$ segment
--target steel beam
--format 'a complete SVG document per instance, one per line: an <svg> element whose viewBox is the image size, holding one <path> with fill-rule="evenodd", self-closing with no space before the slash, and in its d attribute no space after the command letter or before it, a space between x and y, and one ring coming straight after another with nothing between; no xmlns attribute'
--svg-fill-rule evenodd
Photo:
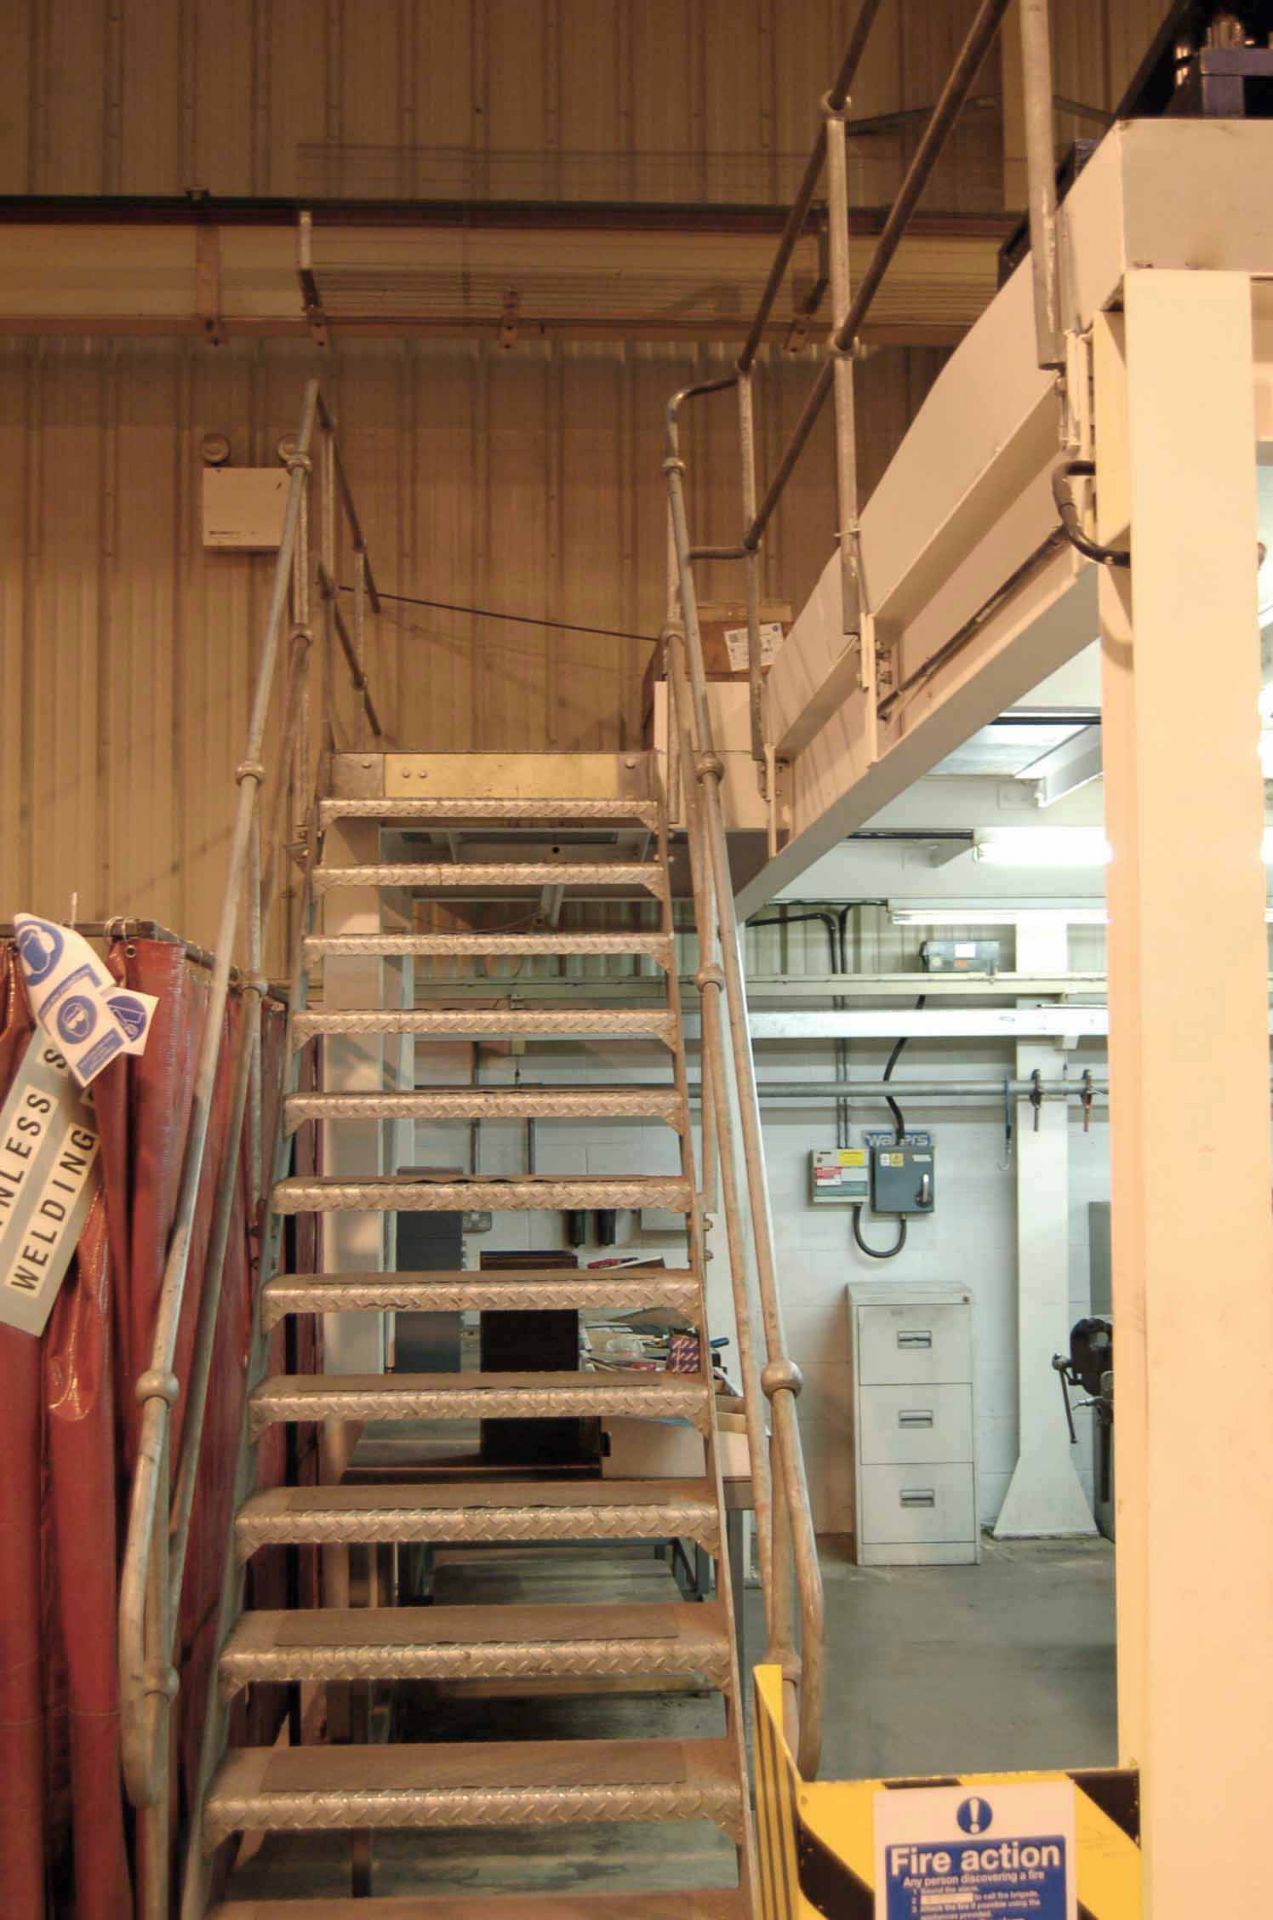
<svg viewBox="0 0 1273 1920"><path fill-rule="evenodd" d="M516 296L518 336L730 340L737 323L721 313L721 284L737 287L741 310L759 293L785 208L372 202L301 204L282 201L69 201L0 199L0 335L192 336L217 343L238 337L306 337L318 310L330 331L352 337L501 337L510 289ZM994 295L1004 220L932 214L918 221L900 251L865 337L878 343L955 344ZM881 226L880 214L867 210L854 218L866 260ZM298 223L307 216L309 263L304 294L296 272ZM765 338L783 339L791 319L784 307L770 321Z"/></svg>
<svg viewBox="0 0 1273 1920"><path fill-rule="evenodd" d="M1099 723L1084 729L1052 749L1015 776L1019 781L1036 783L1036 801L1039 807L1046 808L1097 779L1102 771L1102 741Z"/></svg>

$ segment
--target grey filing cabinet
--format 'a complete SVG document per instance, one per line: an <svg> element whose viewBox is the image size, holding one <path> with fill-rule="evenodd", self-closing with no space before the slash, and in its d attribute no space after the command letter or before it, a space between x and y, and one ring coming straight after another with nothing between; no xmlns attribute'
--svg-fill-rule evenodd
<svg viewBox="0 0 1273 1920"><path fill-rule="evenodd" d="M863 1565L973 1564L981 1555L977 1520L972 1321L972 1296L966 1287L862 1283L848 1286L851 1369L851 1420L855 1475L854 1543L856 1561Z"/></svg>

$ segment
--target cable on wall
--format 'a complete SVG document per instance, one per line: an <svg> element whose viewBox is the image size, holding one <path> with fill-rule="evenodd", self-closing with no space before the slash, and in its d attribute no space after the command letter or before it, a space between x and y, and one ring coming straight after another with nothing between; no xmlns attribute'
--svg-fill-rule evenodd
<svg viewBox="0 0 1273 1920"><path fill-rule="evenodd" d="M905 1215L899 1216L896 1238L891 1246L884 1248L874 1247L864 1238L861 1227L862 1203L858 1202L852 1209L852 1232L854 1241L861 1252L871 1259L882 1261L896 1257L906 1245L908 1234L908 1223ZM885 1098L894 1122L896 1142L900 1145L905 1139L905 1119L899 1104L891 1094L885 1094ZM897 1063L907 1044L908 1035L897 1039L890 1053L882 1078L885 1083L890 1082ZM916 1001L916 1010L921 1010L926 1005L926 995L921 994Z"/></svg>

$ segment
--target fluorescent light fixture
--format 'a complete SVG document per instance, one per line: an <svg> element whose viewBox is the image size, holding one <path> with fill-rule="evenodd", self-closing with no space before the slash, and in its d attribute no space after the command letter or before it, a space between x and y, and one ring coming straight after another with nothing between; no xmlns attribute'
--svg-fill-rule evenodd
<svg viewBox="0 0 1273 1920"><path fill-rule="evenodd" d="M1000 866L1039 868L1099 867L1108 864L1111 849L1103 831L1095 827L1029 828L990 829L976 833L973 856L977 861Z"/></svg>
<svg viewBox="0 0 1273 1920"><path fill-rule="evenodd" d="M1108 912L1103 906L1081 905L1070 902L1039 902L1009 905L966 901L953 904L948 902L912 903L905 907L889 905L890 922L897 926L953 926L963 928L999 925L1017 925L1039 916L1064 920L1071 925L1108 925ZM1273 926L1273 906L1265 910L1265 923Z"/></svg>
<svg viewBox="0 0 1273 1920"><path fill-rule="evenodd" d="M1072 925L1103 925L1107 923L1106 909L1099 904L1064 901L1038 901L1023 903L966 900L961 902L912 902L904 907L889 905L891 923L900 926L943 926L974 927L1019 924L1040 918L1061 919Z"/></svg>

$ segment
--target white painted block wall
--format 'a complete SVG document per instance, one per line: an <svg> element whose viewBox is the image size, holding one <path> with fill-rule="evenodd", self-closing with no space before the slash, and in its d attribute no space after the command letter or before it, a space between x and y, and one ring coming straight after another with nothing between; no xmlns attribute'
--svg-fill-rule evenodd
<svg viewBox="0 0 1273 1920"><path fill-rule="evenodd" d="M943 1043L907 1049L895 1076L908 1126L931 1127L936 1137L938 1203L933 1217L912 1221L907 1248L894 1262L869 1262L852 1244L848 1208L813 1208L808 1199L809 1150L836 1144L834 1107L810 1101L762 1110L782 1295L791 1349L806 1378L799 1413L818 1530L844 1533L851 1524L852 1480L848 1425L849 1367L845 1287L855 1279L965 1283L974 1293L979 1425L979 1482L982 1524L995 1519L1016 1458L1016 1164L1006 1167L1002 1107L906 1099L906 1074L957 1077L1012 1071L1010 1050ZM539 1173L670 1173L677 1170L676 1135L649 1122L540 1123L535 1130ZM1070 1266L1073 1319L1089 1309L1088 1201L1109 1198L1106 1111L1098 1107L1087 1135L1076 1105L1071 1118L1070 1191ZM659 1048L592 1046L529 1050L519 1063L523 1081L614 1083L663 1075L667 1057ZM491 1232L466 1238L466 1262L477 1267L482 1250L566 1246L560 1215L496 1214ZM822 1081L832 1073L832 1047L765 1046L758 1057L761 1079ZM516 1175L524 1170L524 1134L519 1124L485 1123L481 1130L481 1172ZM420 1125L416 1128L416 1164L468 1168L468 1126ZM642 1247L682 1264L686 1247L678 1235L638 1235L635 1215L619 1216L623 1248ZM862 1045L854 1047L849 1071L864 1078L880 1074L885 1050ZM515 1062L483 1051L483 1083L511 1084ZM1080 1415L1079 1468L1090 1499L1092 1478L1090 1415ZM855 1105L853 1131L890 1124L886 1107ZM1105 1071L1103 1054L1089 1048L1069 1057L1071 1074ZM729 1285L722 1256L709 1270L709 1297ZM867 1237L888 1243L892 1223L865 1217ZM420 1047L418 1078L440 1078ZM590 1245L578 1250L582 1263L612 1251ZM1060 1393L1052 1372L1036 1384L1040 1393ZM728 1315L715 1316L713 1331L728 1331Z"/></svg>

